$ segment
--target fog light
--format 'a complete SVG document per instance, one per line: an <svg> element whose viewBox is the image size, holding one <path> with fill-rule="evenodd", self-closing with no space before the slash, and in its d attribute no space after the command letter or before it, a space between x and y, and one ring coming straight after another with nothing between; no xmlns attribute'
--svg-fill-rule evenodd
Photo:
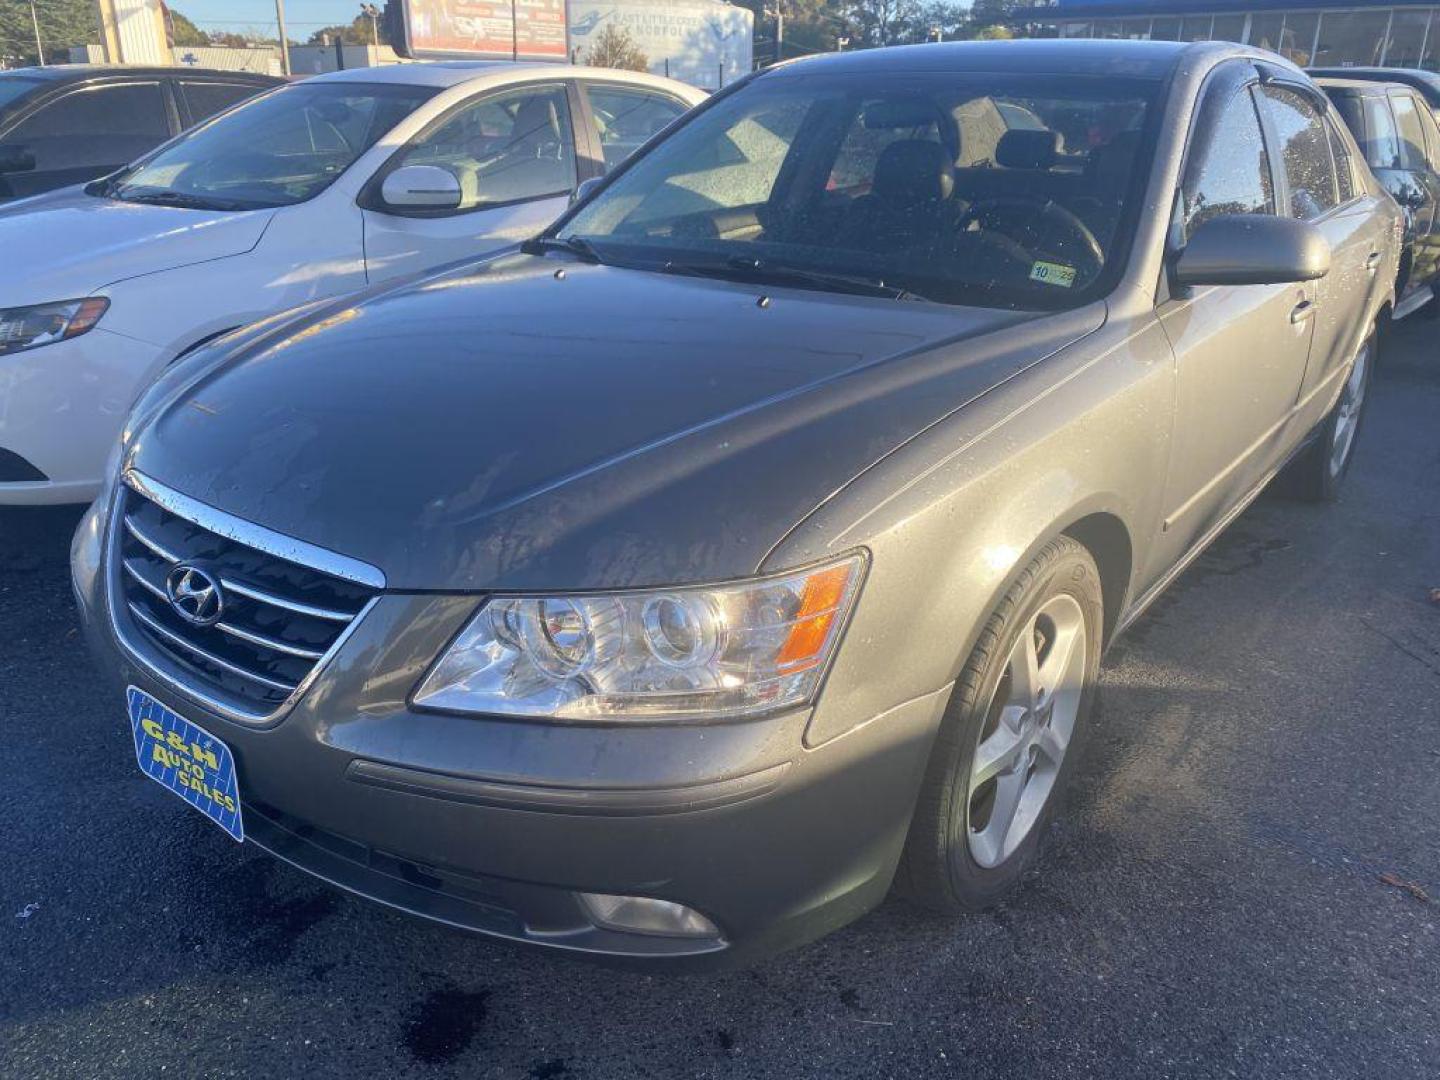
<svg viewBox="0 0 1440 1080"><path fill-rule="evenodd" d="M581 900L591 917L599 926L620 931L664 936L720 938L720 932L713 922L698 912L681 904L651 898L590 893L579 893Z"/></svg>

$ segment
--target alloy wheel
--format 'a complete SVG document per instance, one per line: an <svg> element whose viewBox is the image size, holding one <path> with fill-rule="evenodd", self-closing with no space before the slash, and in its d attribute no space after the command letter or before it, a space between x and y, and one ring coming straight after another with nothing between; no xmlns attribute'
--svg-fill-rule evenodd
<svg viewBox="0 0 1440 1080"><path fill-rule="evenodd" d="M1367 340L1357 355L1339 403L1331 441L1329 468L1332 477L1338 477L1343 471L1352 450L1366 391L1366 382L1371 352L1371 343Z"/></svg>
<svg viewBox="0 0 1440 1080"><path fill-rule="evenodd" d="M1064 593L1051 599L1037 611L1017 638L983 723L972 762L966 818L968 850L980 867L996 868L1012 855L1035 828L1052 793L1073 734L1082 700L1087 659L1087 640L1083 610L1074 598Z"/></svg>

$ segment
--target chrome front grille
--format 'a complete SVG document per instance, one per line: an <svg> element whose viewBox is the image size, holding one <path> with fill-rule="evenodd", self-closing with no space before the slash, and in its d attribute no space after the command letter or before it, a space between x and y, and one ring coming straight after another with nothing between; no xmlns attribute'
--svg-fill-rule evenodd
<svg viewBox="0 0 1440 1080"><path fill-rule="evenodd" d="M307 547L235 520L148 483L134 481L118 497L112 544L112 595L117 625L128 621L125 643L144 660L157 661L162 676L240 719L262 721L277 714L303 690L319 665L335 649L378 592L377 582L364 583L273 553L278 549L290 553ZM200 625L171 600L177 568L199 568L202 578L218 585L220 608L213 623Z"/></svg>

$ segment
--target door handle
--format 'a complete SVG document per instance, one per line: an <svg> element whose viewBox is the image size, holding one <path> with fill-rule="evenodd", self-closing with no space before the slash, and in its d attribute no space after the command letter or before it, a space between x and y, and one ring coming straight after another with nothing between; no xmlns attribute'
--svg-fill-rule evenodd
<svg viewBox="0 0 1440 1080"><path fill-rule="evenodd" d="M1366 271L1373 274L1378 268L1382 258L1382 253L1377 251L1369 254L1364 264Z"/></svg>
<svg viewBox="0 0 1440 1080"><path fill-rule="evenodd" d="M1316 310L1316 304L1309 299L1300 301L1292 310L1290 316L1290 320L1292 324L1299 324L1307 320L1313 316Z"/></svg>

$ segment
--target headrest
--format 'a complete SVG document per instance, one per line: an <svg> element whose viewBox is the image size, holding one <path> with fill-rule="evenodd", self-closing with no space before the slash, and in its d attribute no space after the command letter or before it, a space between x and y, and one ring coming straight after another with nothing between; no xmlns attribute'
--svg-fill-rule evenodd
<svg viewBox="0 0 1440 1080"><path fill-rule="evenodd" d="M512 127L512 140L519 141L557 134L559 129L552 101L548 97L538 95L526 99L518 108Z"/></svg>
<svg viewBox="0 0 1440 1080"><path fill-rule="evenodd" d="M1039 170L1048 169L1055 163L1059 153L1060 137L1058 133L1050 130L1020 129L1010 129L999 139L996 149L996 163L1006 168Z"/></svg>
<svg viewBox="0 0 1440 1080"><path fill-rule="evenodd" d="M885 147L877 162L874 180L874 192L883 197L916 201L949 199L954 189L954 167L948 152L937 142L917 139L897 141Z"/></svg>
<svg viewBox="0 0 1440 1080"><path fill-rule="evenodd" d="M1119 133L1109 142L1096 147L1090 152L1085 169L1086 176L1097 186L1108 190L1112 185L1124 183L1131 175L1135 156L1139 148L1140 135L1138 131L1128 130Z"/></svg>

